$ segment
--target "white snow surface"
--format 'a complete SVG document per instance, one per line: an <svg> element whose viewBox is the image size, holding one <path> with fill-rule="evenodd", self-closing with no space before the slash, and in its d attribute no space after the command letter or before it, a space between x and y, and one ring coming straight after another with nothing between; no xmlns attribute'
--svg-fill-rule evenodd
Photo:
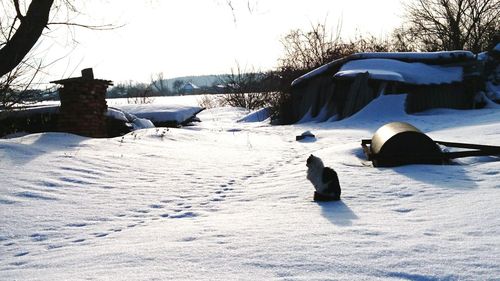
<svg viewBox="0 0 500 281"><path fill-rule="evenodd" d="M387 81L390 81L405 82L404 76L397 72L378 69L359 68L357 69L345 70L337 72L337 73L333 76L337 78L354 77L360 74L368 72L370 80L371 79Z"/></svg>
<svg viewBox="0 0 500 281"><path fill-rule="evenodd" d="M311 123L289 126L271 126L264 122L235 122L247 114L246 110L231 108L208 109L197 116L203 121L195 126L179 129L154 128L135 131L123 137L108 139L91 139L63 133L45 133L0 140L0 167L4 174L0 186L0 280L499 280L500 272L500 163L498 157L480 157L462 158L454 166L412 165L393 168L372 168L363 155L360 145L361 139L368 138L383 124L394 121L407 121L437 140L499 145L500 136L500 108L463 111L440 109L409 116L403 112L404 95L380 97L350 118L335 122ZM318 203L312 201L314 187L306 179L306 159L311 154L316 155L339 174L343 198L340 202ZM294 137L308 129L316 135L315 142L297 142Z"/></svg>
<svg viewBox="0 0 500 281"><path fill-rule="evenodd" d="M270 119L270 110L267 108L262 108L249 113L249 114L238 120L237 122L262 122Z"/></svg>
<svg viewBox="0 0 500 281"><path fill-rule="evenodd" d="M335 74L335 77L351 77L360 73L368 72L371 79L374 79L392 81L405 82L411 84L423 85L428 84L439 84L457 82L462 81L462 67L445 67L420 63L416 62L410 63L389 59L366 59L360 60L349 61L341 67L340 71Z"/></svg>
<svg viewBox="0 0 500 281"><path fill-rule="evenodd" d="M203 109L198 104L198 100L202 97L198 95L191 95L189 96L179 96L157 97L151 97L147 99L148 103L130 103L133 99L122 98L112 99L107 99L107 103L109 107L115 107L128 113L134 115L132 116L150 120L154 122L174 121L181 123L185 121Z"/></svg>
<svg viewBox="0 0 500 281"><path fill-rule="evenodd" d="M116 108L108 107L106 114L114 119L120 120L126 122L135 130L149 128L154 128L155 126L149 119L139 118L137 116Z"/></svg>
<svg viewBox="0 0 500 281"><path fill-rule="evenodd" d="M293 81L291 85L293 86L303 81L322 74L333 66L338 64L340 62L349 59L349 62L355 60L381 59L394 60L413 62L413 63L418 62L422 63L428 61L436 61L434 60L449 61L457 58L474 59L474 54L469 51L462 51L456 50L458 51L425 52L391 52L359 53L354 54L346 58L332 61L317 68L299 77ZM381 68L381 70L386 70L388 69Z"/></svg>
<svg viewBox="0 0 500 281"><path fill-rule="evenodd" d="M118 106L120 109L130 113L140 118L151 120L153 122L175 121L179 123L185 121L203 109L198 106L177 105L155 104L129 104L127 105L120 105Z"/></svg>

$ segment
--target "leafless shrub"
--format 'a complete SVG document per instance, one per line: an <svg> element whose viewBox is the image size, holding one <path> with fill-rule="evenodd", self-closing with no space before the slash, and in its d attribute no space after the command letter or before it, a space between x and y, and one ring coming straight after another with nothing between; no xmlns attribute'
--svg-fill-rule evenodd
<svg viewBox="0 0 500 281"><path fill-rule="evenodd" d="M221 77L219 83L226 86L226 94L219 96L221 97L219 101L220 105L227 106L240 107L252 110L269 106L270 104L269 100L271 95L272 95L270 85L266 83L269 73L258 72L252 69L249 71L243 70L237 62L236 67L231 70L231 74L227 75Z"/></svg>
<svg viewBox="0 0 500 281"><path fill-rule="evenodd" d="M215 95L211 94L213 95L204 95L200 97L197 101L198 105L203 108L209 109L210 108L214 108L222 106L220 101L221 99L221 95Z"/></svg>
<svg viewBox="0 0 500 281"><path fill-rule="evenodd" d="M319 24L311 25L311 29L306 31L299 29L292 30L281 39L281 42L285 52L283 57L279 59L279 65L282 69L284 67L290 69L311 69L327 63L331 59L338 48L337 47L340 43L340 30L337 30L336 34L327 30L326 25L318 23Z"/></svg>
<svg viewBox="0 0 500 281"><path fill-rule="evenodd" d="M158 95L163 96L167 96L171 94L171 92L165 79L163 73L161 73L161 72L151 76L151 82L150 86L153 92Z"/></svg>
<svg viewBox="0 0 500 281"><path fill-rule="evenodd" d="M259 109L266 107L270 105L270 99L273 94L274 93L264 92L262 93L238 93L228 94L222 95L221 104L223 106L228 106L245 108L251 110Z"/></svg>

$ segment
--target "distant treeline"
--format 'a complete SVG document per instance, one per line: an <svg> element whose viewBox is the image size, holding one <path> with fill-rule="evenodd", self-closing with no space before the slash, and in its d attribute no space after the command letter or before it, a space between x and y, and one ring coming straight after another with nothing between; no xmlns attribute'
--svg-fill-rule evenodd
<svg viewBox="0 0 500 281"><path fill-rule="evenodd" d="M180 77L178 78L164 79L159 75L149 83L137 82L126 82L118 83L113 87L108 90L107 98L130 98L150 96L171 96L201 94L226 94L246 92L267 92L278 91L280 86L280 77L275 71L259 72L245 72L238 67L229 74Z"/></svg>

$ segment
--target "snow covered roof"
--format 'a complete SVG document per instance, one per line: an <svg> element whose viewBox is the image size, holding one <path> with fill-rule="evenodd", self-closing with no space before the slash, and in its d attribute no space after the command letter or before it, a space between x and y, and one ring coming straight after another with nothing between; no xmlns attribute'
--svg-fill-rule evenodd
<svg viewBox="0 0 500 281"><path fill-rule="evenodd" d="M330 69L343 63L348 60L344 58L342 59L336 60L321 66L297 78L293 81L292 80L291 87L295 86L304 81L310 79L323 73Z"/></svg>
<svg viewBox="0 0 500 281"><path fill-rule="evenodd" d="M116 106L119 108L140 118L152 120L150 121L154 122L158 122L175 121L180 124L199 113L203 108L196 106L179 105L169 104L129 104L125 105Z"/></svg>
<svg viewBox="0 0 500 281"><path fill-rule="evenodd" d="M190 90L199 89L199 87L194 84L190 82L188 82L181 88L184 90Z"/></svg>
<svg viewBox="0 0 500 281"><path fill-rule="evenodd" d="M422 63L410 63L392 59L363 59L350 61L344 64L334 77L353 77L358 74L368 72L371 79L402 82L410 84L422 85L431 84L441 84L462 81L463 71L462 67L444 67L436 65L430 65Z"/></svg>
<svg viewBox="0 0 500 281"><path fill-rule="evenodd" d="M317 68L299 77L292 82L292 86L295 86L304 81L324 73L329 70L339 67L348 62L357 60L376 59L387 59L410 63L442 64L447 64L457 62L468 61L475 60L475 55L469 51L444 51L442 52L388 52L366 53L357 53L342 59L335 60Z"/></svg>
<svg viewBox="0 0 500 281"><path fill-rule="evenodd" d="M370 79L378 80L391 81L404 82L405 80L403 76L399 73L393 71L389 71L377 69L369 69L371 70L361 68L361 69L344 70L342 71L337 72L334 76L336 78L352 78L360 74L364 73L368 73Z"/></svg>
<svg viewBox="0 0 500 281"><path fill-rule="evenodd" d="M444 62L460 60L470 60L475 58L475 56L472 52L468 51L443 51L439 52L386 52L364 53L359 53L349 56L354 59L362 59L379 58L392 59L410 62L426 62L439 61Z"/></svg>

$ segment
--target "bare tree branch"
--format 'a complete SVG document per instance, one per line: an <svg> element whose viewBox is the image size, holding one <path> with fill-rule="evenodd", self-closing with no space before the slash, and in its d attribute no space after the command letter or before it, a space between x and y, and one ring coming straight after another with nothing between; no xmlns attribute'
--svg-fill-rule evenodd
<svg viewBox="0 0 500 281"><path fill-rule="evenodd" d="M490 45L495 33L500 29L500 0L418 0L405 5L407 24L405 31L411 36L411 40L421 43L421 49L429 51L434 50L444 50L467 49L475 52L479 52L485 50Z"/></svg>
<svg viewBox="0 0 500 281"><path fill-rule="evenodd" d="M72 26L84 28L94 30L101 30L99 31L108 30L114 30L122 27L126 25L121 25L117 26L112 24L98 25L92 25L76 23L68 22L50 22L46 25L57 25Z"/></svg>
<svg viewBox="0 0 500 281"><path fill-rule="evenodd" d="M13 69L20 63L35 44L37 42L48 22L50 10L54 0L33 0L30 5L27 12L13 36L0 50L0 77L11 71Z"/></svg>
<svg viewBox="0 0 500 281"><path fill-rule="evenodd" d="M20 10L19 1L17 0L13 0L14 5L16 12L17 15L15 16L18 18L22 21L23 21L24 17L21 12Z"/></svg>

